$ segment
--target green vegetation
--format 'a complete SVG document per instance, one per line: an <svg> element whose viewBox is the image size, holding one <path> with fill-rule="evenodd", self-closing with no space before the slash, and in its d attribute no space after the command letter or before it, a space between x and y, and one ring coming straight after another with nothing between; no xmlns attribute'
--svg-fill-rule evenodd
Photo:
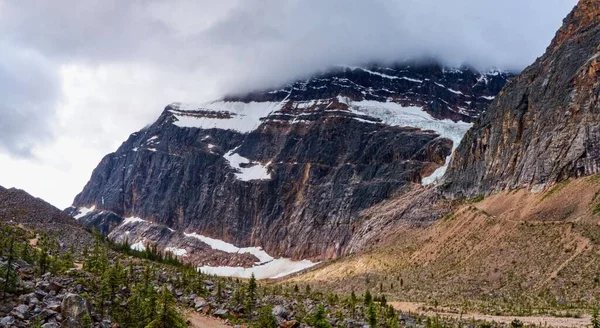
<svg viewBox="0 0 600 328"><path fill-rule="evenodd" d="M565 180L555 185L542 197L542 201L547 199L549 198L567 186L571 181L572 180Z"/></svg>

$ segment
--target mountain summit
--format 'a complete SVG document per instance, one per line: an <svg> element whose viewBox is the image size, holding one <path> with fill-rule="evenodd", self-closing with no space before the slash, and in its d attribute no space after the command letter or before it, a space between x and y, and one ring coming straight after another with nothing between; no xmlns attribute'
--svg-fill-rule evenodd
<svg viewBox="0 0 600 328"><path fill-rule="evenodd" d="M107 155L94 171L90 181L76 198L69 212L86 225L94 226L114 239L141 246L154 243L165 249L183 249L190 258L201 248L197 242L218 239L239 246L261 246L270 256L319 260L336 257L347 252L352 235L361 228L360 212L401 191L422 183L429 183L442 174L447 159L475 118L484 110L511 75L498 71L480 73L467 68L447 69L437 65L421 66L397 66L388 67L340 68L272 90L257 92L200 105L176 103L168 105L154 124L130 136L115 153Z"/></svg>

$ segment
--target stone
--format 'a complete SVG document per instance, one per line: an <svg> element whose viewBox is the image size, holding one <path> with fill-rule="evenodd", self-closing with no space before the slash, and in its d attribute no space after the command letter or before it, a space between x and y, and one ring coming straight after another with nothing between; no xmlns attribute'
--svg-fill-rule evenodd
<svg viewBox="0 0 600 328"><path fill-rule="evenodd" d="M600 173L600 104L597 97L600 92L600 59L597 54L600 41L600 8L597 1L581 0L568 16L546 52L507 85L484 114L475 122L457 149L444 178L444 185L447 196L455 198L488 195L497 191L525 188L540 191L548 188L566 179L586 176Z"/></svg>
<svg viewBox="0 0 600 328"><path fill-rule="evenodd" d="M300 323L298 321L294 320L289 320L291 321L284 321L280 323L279 327L282 328L298 328L300 327Z"/></svg>
<svg viewBox="0 0 600 328"><path fill-rule="evenodd" d="M63 318L62 327L67 328L83 328L82 324L85 316L89 315L89 311L87 301L82 297L76 294L67 294L64 298L62 302L61 309L61 313Z"/></svg>
<svg viewBox="0 0 600 328"><path fill-rule="evenodd" d="M9 316L4 317L1 319L0 320L0 325L5 326L10 326L15 323L15 319L14 317L9 315Z"/></svg>
<svg viewBox="0 0 600 328"><path fill-rule="evenodd" d="M272 310L272 314L276 317L287 319L289 315L289 313L284 307L280 305L275 305Z"/></svg>
<svg viewBox="0 0 600 328"><path fill-rule="evenodd" d="M220 318L224 318L228 315L228 311L225 309L218 309L212 314L215 316Z"/></svg>

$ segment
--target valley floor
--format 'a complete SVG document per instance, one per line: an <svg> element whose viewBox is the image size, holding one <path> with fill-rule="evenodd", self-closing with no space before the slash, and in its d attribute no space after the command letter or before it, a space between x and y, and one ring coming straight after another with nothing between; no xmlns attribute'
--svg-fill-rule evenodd
<svg viewBox="0 0 600 328"><path fill-rule="evenodd" d="M341 293L363 293L366 289L377 295L382 294L390 301L423 302L433 306L442 305L484 315L503 315L532 316L532 322L550 321L547 317L581 316L585 319L565 319L569 326L575 326L584 321L599 295L600 275L600 175L563 182L542 193L532 193L526 190L503 192L484 198L465 201L440 220L427 227L405 227L393 233L394 238L373 246L371 250L336 260L290 279L285 283L306 284Z"/></svg>
<svg viewBox="0 0 600 328"><path fill-rule="evenodd" d="M506 316L488 315L470 312L461 314L460 313L450 312L443 308L436 308L428 307L425 303L409 302L391 302L390 304L396 309L403 312L408 312L415 313L431 317L436 315L442 317L455 319L465 321L479 321L494 322L508 325L516 319L527 325L531 325L547 327L559 327L570 328L589 327L591 318L589 315L578 318L569 318L546 316Z"/></svg>
<svg viewBox="0 0 600 328"><path fill-rule="evenodd" d="M205 316L193 311L186 312L186 318L189 322L189 326L193 328L228 328L232 326L225 325L221 320L211 317Z"/></svg>

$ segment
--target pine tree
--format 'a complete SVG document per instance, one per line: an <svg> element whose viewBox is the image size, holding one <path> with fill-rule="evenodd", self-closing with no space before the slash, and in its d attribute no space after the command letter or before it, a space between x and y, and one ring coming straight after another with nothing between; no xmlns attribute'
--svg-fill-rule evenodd
<svg viewBox="0 0 600 328"><path fill-rule="evenodd" d="M14 291L15 287L16 288L18 277L13 263L15 259L15 241L14 234L11 233L11 237L9 243L9 247L7 255L7 262L2 268L4 276L5 282L4 280L3 293L3 298L5 297L5 293Z"/></svg>
<svg viewBox="0 0 600 328"><path fill-rule="evenodd" d="M591 324L592 328L600 328L600 324L599 311L598 306L594 306L591 318Z"/></svg>
<svg viewBox="0 0 600 328"><path fill-rule="evenodd" d="M367 317L370 327L376 327L377 323L377 311L373 302L372 302L368 305L367 312Z"/></svg>
<svg viewBox="0 0 600 328"><path fill-rule="evenodd" d="M265 306L260 309L257 317L252 326L255 328L277 328L278 324L276 318L273 316L272 311L272 307L270 306Z"/></svg>
<svg viewBox="0 0 600 328"><path fill-rule="evenodd" d="M356 306L358 302L358 300L354 291L355 290L352 290L349 301L349 305L351 308L352 313L352 317L356 316L355 315Z"/></svg>
<svg viewBox="0 0 600 328"><path fill-rule="evenodd" d="M251 315L255 305L257 296L257 282L253 272L249 281L247 297L248 297L246 306L248 315Z"/></svg>
<svg viewBox="0 0 600 328"><path fill-rule="evenodd" d="M176 311L176 300L174 296L168 290L166 285L163 285L158 301L158 310L156 318L145 328L187 328L187 324L180 314Z"/></svg>
<svg viewBox="0 0 600 328"><path fill-rule="evenodd" d="M319 304L316 311L310 319L309 322L313 327L318 328L330 328L332 327L328 320L327 320L325 308L323 304Z"/></svg>
<svg viewBox="0 0 600 328"><path fill-rule="evenodd" d="M365 306L369 306L372 302L373 301L372 296L369 290L368 289L365 293L364 298L364 304Z"/></svg>

